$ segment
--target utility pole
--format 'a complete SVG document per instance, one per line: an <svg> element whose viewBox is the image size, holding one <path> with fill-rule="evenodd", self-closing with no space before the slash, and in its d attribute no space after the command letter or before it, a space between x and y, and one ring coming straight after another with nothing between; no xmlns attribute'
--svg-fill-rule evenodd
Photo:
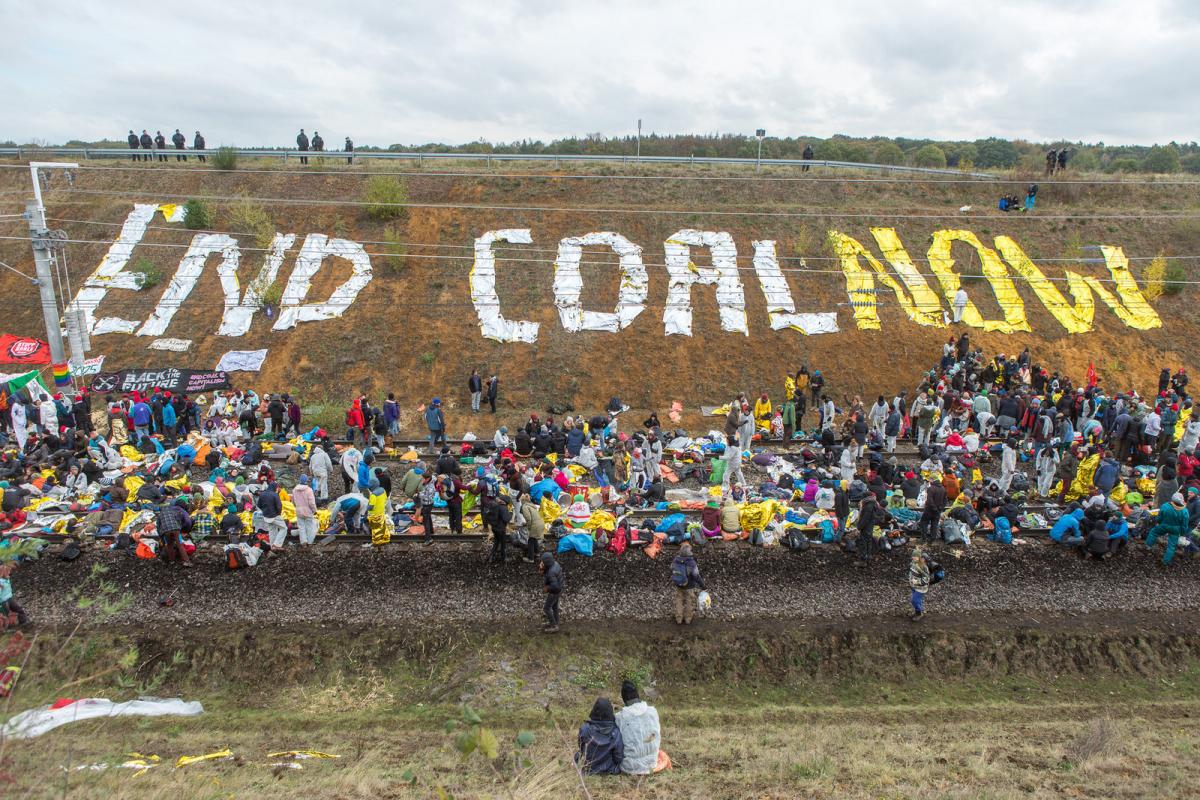
<svg viewBox="0 0 1200 800"><path fill-rule="evenodd" d="M640 144L642 129L642 120L640 117L637 122L637 158L640 163Z"/></svg>
<svg viewBox="0 0 1200 800"><path fill-rule="evenodd" d="M53 364L60 364L67 360L62 335L61 320L51 267L51 252L55 241L46 225L45 212L38 172L38 168L79 168L77 163L31 162L30 169L35 198L35 202L27 204L26 213L34 255L37 279L49 347ZM73 353L73 361L82 361L82 353Z"/></svg>
<svg viewBox="0 0 1200 800"><path fill-rule="evenodd" d="M755 134L758 141L756 165L756 171L760 171L761 167L761 156L763 139L765 138L766 133L765 129L757 129Z"/></svg>

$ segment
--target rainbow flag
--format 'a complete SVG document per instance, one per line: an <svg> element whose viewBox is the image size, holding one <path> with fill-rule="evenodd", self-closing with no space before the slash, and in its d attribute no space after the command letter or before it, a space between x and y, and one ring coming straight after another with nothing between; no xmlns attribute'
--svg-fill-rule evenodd
<svg viewBox="0 0 1200 800"><path fill-rule="evenodd" d="M52 371L55 387L63 387L71 385L71 373L69 363L53 364Z"/></svg>

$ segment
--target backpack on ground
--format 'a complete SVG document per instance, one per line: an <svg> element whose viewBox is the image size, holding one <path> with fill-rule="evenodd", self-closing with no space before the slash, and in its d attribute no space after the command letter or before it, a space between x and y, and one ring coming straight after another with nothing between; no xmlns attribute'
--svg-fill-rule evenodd
<svg viewBox="0 0 1200 800"><path fill-rule="evenodd" d="M247 567L247 562L244 554L240 547L232 547L226 551L226 568L230 570L241 569Z"/></svg>

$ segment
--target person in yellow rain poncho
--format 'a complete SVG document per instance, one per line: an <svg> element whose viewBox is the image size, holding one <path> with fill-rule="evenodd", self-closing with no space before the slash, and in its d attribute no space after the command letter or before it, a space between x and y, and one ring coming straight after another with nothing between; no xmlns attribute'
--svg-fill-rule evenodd
<svg viewBox="0 0 1200 800"><path fill-rule="evenodd" d="M378 478L370 477L368 485L369 491L367 517L367 526L370 533L372 545L381 546L390 542L391 536L391 524L387 514L387 495L381 487Z"/></svg>
<svg viewBox="0 0 1200 800"><path fill-rule="evenodd" d="M771 419L773 411L772 404L767 393L763 392L756 401L754 407L754 418L757 427L770 429Z"/></svg>
<svg viewBox="0 0 1200 800"><path fill-rule="evenodd" d="M1068 502L1075 500L1081 500L1090 496L1093 486L1093 478L1100 461L1100 457L1098 453L1089 454L1079 462L1079 466L1074 479L1067 489L1064 499Z"/></svg>

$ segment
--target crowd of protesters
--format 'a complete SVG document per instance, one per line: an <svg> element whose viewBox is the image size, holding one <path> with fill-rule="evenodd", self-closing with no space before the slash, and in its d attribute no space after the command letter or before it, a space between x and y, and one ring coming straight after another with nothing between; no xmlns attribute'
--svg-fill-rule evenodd
<svg viewBox="0 0 1200 800"><path fill-rule="evenodd" d="M542 541L559 553L680 548L670 567L675 621L686 626L710 601L692 548L718 538L803 551L817 542L840 547L860 567L903 546L918 544L909 573L914 620L924 615L924 594L944 576L928 548L939 542L970 547L973 536L1009 546L1030 530L1092 558L1112 558L1138 539L1151 548L1164 539L1163 563L1199 549L1195 533L1200 520L1199 428L1184 369L1164 369L1154 393L1109 390L1092 370L1081 382L1033 363L1030 351L988 358L963 335L946 341L942 357L909 392L870 401L834 394L821 370L802 367L784 381L782 396L739 394L712 414L717 428L695 436L653 413L628 429L627 407L616 398L592 415L530 414L524 423L449 442L445 405L439 397L410 412L428 434L427 455L400 439L402 411L393 393L378 404L359 394L345 412L345 431L306 426L297 397L240 390L190 396L156 389L97 398L86 390L49 393L34 382L6 400L0 416L0 532L35 537L50 533L188 567L207 539L228 568L251 567L297 540L301 550L348 533L378 546L406 533L432 544L440 515L454 537L476 528L491 536L490 560L499 565L515 557L537 565L544 578L546 631L558 631L564 568ZM472 373L466 384L468 406L477 414L485 395L494 410L500 379ZM652 509L665 513L661 521L637 516Z"/></svg>

